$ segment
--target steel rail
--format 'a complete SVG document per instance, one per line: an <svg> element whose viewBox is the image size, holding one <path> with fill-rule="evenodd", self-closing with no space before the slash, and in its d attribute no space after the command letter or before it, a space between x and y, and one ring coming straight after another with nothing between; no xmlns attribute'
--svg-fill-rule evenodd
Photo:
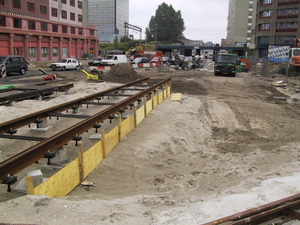
<svg viewBox="0 0 300 225"><path fill-rule="evenodd" d="M300 206L300 194L296 194L267 204L241 212L209 222L201 225L206 225L229 224L233 225L248 224L259 224L258 221L263 220L267 221L275 217L272 215L280 214L282 211L281 216L284 215L291 217L294 217L294 219L297 219L297 212L293 211L291 212L292 208ZM266 219L263 218L268 218Z"/></svg>
<svg viewBox="0 0 300 225"><path fill-rule="evenodd" d="M71 109L73 107L77 107L83 104L81 103L84 102L91 102L96 99L100 97L102 97L106 94L113 92L120 89L140 83L149 79L148 77L146 78L134 81L129 83L105 90L105 91L100 92L89 95L82 98L67 102L56 106L27 115L13 120L7 121L3 123L0 124L0 134L9 133L10 133L18 128L28 125L35 122L37 120L43 119L49 117L49 114L54 114Z"/></svg>
<svg viewBox="0 0 300 225"><path fill-rule="evenodd" d="M159 82L152 86L147 88L133 96L129 97L118 103L109 107L98 113L80 122L57 134L23 151L0 163L0 179L4 179L8 175L14 175L31 165L45 156L48 151L54 151L58 149L69 142L69 141L74 140L74 136L79 135L87 131L92 128L96 124L102 122L107 119L112 115L119 113L120 109L126 108L146 95L158 89L161 89L168 84L171 86L171 78L168 78Z"/></svg>

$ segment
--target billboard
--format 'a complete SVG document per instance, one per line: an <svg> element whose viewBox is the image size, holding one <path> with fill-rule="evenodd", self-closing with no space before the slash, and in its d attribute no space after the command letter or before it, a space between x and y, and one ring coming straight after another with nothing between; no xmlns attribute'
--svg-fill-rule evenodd
<svg viewBox="0 0 300 225"><path fill-rule="evenodd" d="M281 62L285 62L289 60L289 56L290 46L269 46L268 51L268 58L270 61Z"/></svg>

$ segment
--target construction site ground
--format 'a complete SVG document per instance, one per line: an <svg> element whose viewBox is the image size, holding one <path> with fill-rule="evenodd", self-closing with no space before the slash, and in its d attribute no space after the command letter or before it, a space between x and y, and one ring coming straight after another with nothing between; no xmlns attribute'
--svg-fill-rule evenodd
<svg viewBox="0 0 300 225"><path fill-rule="evenodd" d="M78 186L65 198L53 198L45 196L28 196L13 192L7 193L5 185L1 186L0 195L0 221L8 223L54 224L169 224L201 224L295 194L300 192L300 141L299 137L300 95L298 91L300 84L300 76L286 78L285 74L278 74L271 69L271 74L263 77L259 70L239 73L235 77L213 76L213 64L207 63L204 68L192 70L177 70L169 67L132 69L130 65L121 65L104 74L104 82L88 81L83 73L78 71L57 72L57 80L50 81L58 84L67 83L75 83L69 95L86 95L94 90L97 85L104 87L106 83L124 83L144 76L154 79L172 78L172 93L182 93L181 101L171 101L170 96L148 114L146 118L111 151L106 159L87 177L86 181L91 182L89 186ZM24 111L37 110L42 103L36 100L26 100L28 107L21 102L5 109L1 108L0 114L11 119ZM7 146L3 154L9 154L10 146ZM66 101L61 95L56 98ZM49 107L52 101L47 101Z"/></svg>

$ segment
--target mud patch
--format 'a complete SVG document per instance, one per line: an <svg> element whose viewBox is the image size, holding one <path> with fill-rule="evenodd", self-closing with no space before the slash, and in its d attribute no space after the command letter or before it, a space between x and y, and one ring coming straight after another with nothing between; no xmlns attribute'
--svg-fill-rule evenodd
<svg viewBox="0 0 300 225"><path fill-rule="evenodd" d="M207 89L203 87L199 84L196 82L181 82L175 81L177 82L172 81L172 91L173 93L177 92L185 94L194 95L207 95Z"/></svg>

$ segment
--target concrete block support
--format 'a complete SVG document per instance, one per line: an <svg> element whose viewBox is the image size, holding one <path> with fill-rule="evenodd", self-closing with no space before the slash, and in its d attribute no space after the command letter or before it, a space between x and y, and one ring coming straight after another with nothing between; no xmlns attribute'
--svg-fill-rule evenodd
<svg viewBox="0 0 300 225"><path fill-rule="evenodd" d="M33 186L36 187L44 181L42 172L40 171L42 170L33 170L28 172L27 171L27 176L31 176L33 179ZM26 186L26 178L23 178L16 186L14 190L18 192L26 194L27 193Z"/></svg>
<svg viewBox="0 0 300 225"><path fill-rule="evenodd" d="M51 164L50 166L53 165L58 166L69 161L67 157L66 149L62 147L58 149L57 149L55 153L55 157L50 160Z"/></svg>
<svg viewBox="0 0 300 225"><path fill-rule="evenodd" d="M48 119L46 118L44 119L42 119L38 124L37 122L36 128L33 128L30 130L34 131L43 132L47 132L50 128L51 130L52 126L48 126Z"/></svg>

